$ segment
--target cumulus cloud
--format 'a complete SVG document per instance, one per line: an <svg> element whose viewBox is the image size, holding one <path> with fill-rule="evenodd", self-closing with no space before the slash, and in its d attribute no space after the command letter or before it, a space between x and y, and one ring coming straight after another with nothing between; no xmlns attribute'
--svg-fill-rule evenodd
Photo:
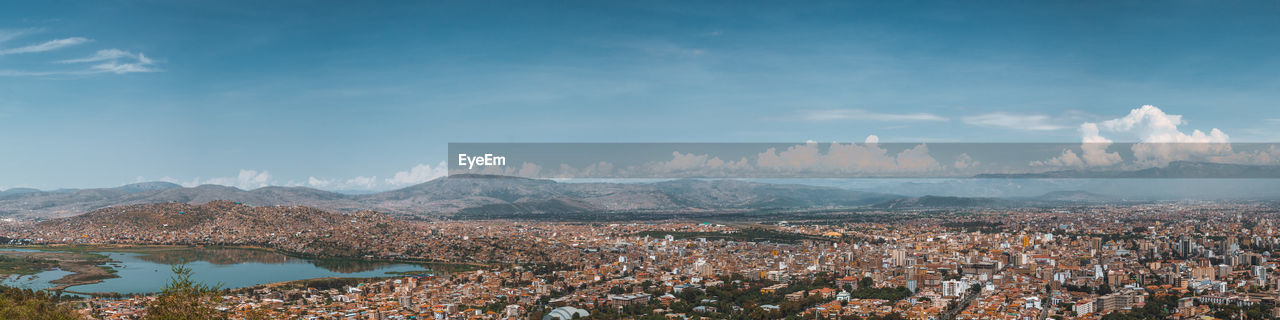
<svg viewBox="0 0 1280 320"><path fill-rule="evenodd" d="M860 109L829 109L827 110L811 110L802 112L799 117L803 120L816 121L851 120L871 121L894 122L948 121L950 119L930 113L886 113L876 112Z"/></svg>
<svg viewBox="0 0 1280 320"><path fill-rule="evenodd" d="M1193 130L1189 133L1184 132L1178 128L1186 123L1180 115L1169 114L1152 105L1145 105L1139 108L1133 109L1125 116L1100 122L1084 122L1079 129L1082 136L1081 154L1077 156L1072 150L1065 150L1061 156L1052 159L1032 162L1032 166L1083 166L1092 167L1111 166L1124 161L1118 153L1105 151L1114 141L1103 136L1104 133L1132 137L1137 141L1130 148L1134 158L1134 165L1138 167L1162 166L1172 161L1228 157L1233 154L1228 135L1217 128L1213 128L1207 133L1200 130Z"/></svg>
<svg viewBox="0 0 1280 320"><path fill-rule="evenodd" d="M642 175L675 175L690 174L694 176L723 176L729 173L745 169L750 166L745 158L737 160L723 160L717 157L704 154L696 154L672 152L672 160L647 163L642 167L628 170L628 172L640 173Z"/></svg>
<svg viewBox="0 0 1280 320"><path fill-rule="evenodd" d="M70 38L58 39L52 40L37 44L14 48L0 49L0 55L5 55L29 53L34 53L50 51L91 41L89 39L81 37L72 37Z"/></svg>
<svg viewBox="0 0 1280 320"><path fill-rule="evenodd" d="M396 172L391 178L384 179L386 183L393 186L402 186L422 183L434 179L444 176L448 174L448 169L445 162L442 161L434 167L426 164L419 164L408 170Z"/></svg>
<svg viewBox="0 0 1280 320"><path fill-rule="evenodd" d="M242 169L235 177L216 177L207 179L195 178L189 182L179 183L186 187L192 187L200 185L208 184L228 186L246 190L256 189L272 185L272 177L268 171L261 171ZM167 177L160 181L176 182Z"/></svg>
<svg viewBox="0 0 1280 320"><path fill-rule="evenodd" d="M313 176L309 177L305 185L316 189L335 190L372 190L378 187L378 181L376 176L359 176L348 179L321 179Z"/></svg>
<svg viewBox="0 0 1280 320"><path fill-rule="evenodd" d="M845 143L832 142L824 154L817 143L808 143L789 147L781 151L771 148L756 156L755 169L778 172L799 172L814 171L851 174L865 174L869 175L919 173L937 170L942 167L929 153L928 146L923 143L894 154L879 146L878 137L870 136L865 144Z"/></svg>
<svg viewBox="0 0 1280 320"><path fill-rule="evenodd" d="M1207 159L1214 162L1242 164L1275 164L1280 163L1280 149L1275 145L1269 145L1266 149L1237 152L1233 152L1226 155L1219 155L1211 156Z"/></svg>
<svg viewBox="0 0 1280 320"><path fill-rule="evenodd" d="M1073 150L1067 149L1062 152L1062 155L1045 160L1038 160L1030 162L1031 167L1080 167L1084 166L1084 162Z"/></svg>
<svg viewBox="0 0 1280 320"><path fill-rule="evenodd" d="M974 159L966 153L963 153L956 157L953 166L957 169L964 169L968 168L973 167L979 164L980 162Z"/></svg>
<svg viewBox="0 0 1280 320"><path fill-rule="evenodd" d="M1114 152L1107 152L1107 148L1114 142L1100 135L1098 127L1092 123L1083 123L1079 130L1082 135L1082 142L1081 149L1083 152L1081 157L1085 165L1094 166L1111 166L1123 161L1119 154Z"/></svg>
<svg viewBox="0 0 1280 320"><path fill-rule="evenodd" d="M1163 165L1173 161L1190 159L1195 157L1221 156L1230 154L1229 136L1215 127L1208 133L1193 129L1190 135L1181 131L1177 128L1185 123L1180 115L1171 115L1154 106L1146 105L1138 109L1134 109L1125 117L1099 122L1099 127L1112 132L1125 133L1136 133L1140 138L1140 142L1132 147L1134 155L1139 164L1144 166Z"/></svg>
<svg viewBox="0 0 1280 320"><path fill-rule="evenodd" d="M1038 131L1044 131L1065 129L1070 127L1054 123L1050 117L1045 115L1029 114L1016 114L1001 112L995 112L981 115L963 117L962 121L967 124L986 127L995 127L1019 130Z"/></svg>

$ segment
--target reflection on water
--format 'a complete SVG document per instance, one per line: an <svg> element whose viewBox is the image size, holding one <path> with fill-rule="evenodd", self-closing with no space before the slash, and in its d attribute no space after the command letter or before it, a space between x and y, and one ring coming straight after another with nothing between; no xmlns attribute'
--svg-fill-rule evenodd
<svg viewBox="0 0 1280 320"><path fill-rule="evenodd" d="M38 290L46 289L55 286L49 282L70 274L71 272L54 269L30 275L11 275L0 277L0 285Z"/></svg>
<svg viewBox="0 0 1280 320"><path fill-rule="evenodd" d="M137 258L141 260L161 264L172 265L187 262L202 261L217 265L230 265L246 263L275 264L281 264L297 262L306 262L329 271L348 274L372 271L397 265L396 263L345 259L324 259L310 260L290 257L286 255L270 251L234 248L169 248L164 249L150 249L138 252Z"/></svg>
<svg viewBox="0 0 1280 320"><path fill-rule="evenodd" d="M268 251L232 248L167 248L163 249L148 249L140 252L139 259L146 261L163 264L178 264L191 261L203 261L219 265L237 264L249 262L266 263L286 263L293 259L285 255Z"/></svg>
<svg viewBox="0 0 1280 320"><path fill-rule="evenodd" d="M115 270L118 278L107 279L102 282L68 287L67 291L97 293L146 294L160 291L172 275L171 266L184 263L194 271L193 280L230 289L280 282L329 277L360 278L391 276L398 273L433 272L426 266L413 264L335 259L314 260L295 258L270 251L228 248L147 248L97 252L115 261L104 265ZM0 278L0 284L33 289L45 289L55 286L48 283L71 273L63 270L51 270L28 276Z"/></svg>
<svg viewBox="0 0 1280 320"><path fill-rule="evenodd" d="M238 288L262 284L326 277L375 277L388 276L390 272L427 271L420 266L408 264L393 264L336 271L318 265L309 260L264 256L261 251L224 249L194 249L208 251L230 250L231 252L207 252L184 256L179 253L163 254L157 257L154 253L124 252L101 252L122 265L116 268L118 278L108 279L103 282L70 287L66 290L80 292L148 293L159 292L172 275L171 265L185 262L194 272L193 280L210 284L219 284L224 288ZM240 262L231 262L235 252L254 254ZM184 257L213 257L218 263L205 260L189 259Z"/></svg>
<svg viewBox="0 0 1280 320"><path fill-rule="evenodd" d="M376 270L396 265L396 263L353 260L347 259L319 259L311 262L316 266L330 271L342 273L358 273Z"/></svg>

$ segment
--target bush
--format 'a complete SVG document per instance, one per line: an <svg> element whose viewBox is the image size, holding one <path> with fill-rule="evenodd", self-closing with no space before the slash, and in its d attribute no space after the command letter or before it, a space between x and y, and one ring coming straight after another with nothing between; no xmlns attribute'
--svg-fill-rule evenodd
<svg viewBox="0 0 1280 320"><path fill-rule="evenodd" d="M221 290L217 287L195 282L191 278L194 272L184 265L176 265L171 268L174 274L162 292L148 308L144 319L151 320L190 320L227 319L224 315L209 304L215 300L214 293Z"/></svg>
<svg viewBox="0 0 1280 320"><path fill-rule="evenodd" d="M57 302L56 298L48 293L41 291L0 286L0 319L60 320L81 319L71 308Z"/></svg>

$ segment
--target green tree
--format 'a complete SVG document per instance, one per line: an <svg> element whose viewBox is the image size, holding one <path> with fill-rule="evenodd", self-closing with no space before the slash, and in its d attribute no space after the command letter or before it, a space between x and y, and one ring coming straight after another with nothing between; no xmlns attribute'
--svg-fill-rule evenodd
<svg viewBox="0 0 1280 320"><path fill-rule="evenodd" d="M45 292L28 289L23 289L0 286L0 319L60 320L81 319L71 308L59 303L55 297Z"/></svg>
<svg viewBox="0 0 1280 320"><path fill-rule="evenodd" d="M215 292L220 290L219 286L211 286L191 280L194 271L183 264L172 266L173 275L161 293L153 303L149 305L144 319L151 320L191 320L226 319L225 315L212 307L210 302L216 302Z"/></svg>
<svg viewBox="0 0 1280 320"><path fill-rule="evenodd" d="M869 288L873 287L874 283L872 278L868 277L864 277L858 281L858 286L860 289L865 288Z"/></svg>

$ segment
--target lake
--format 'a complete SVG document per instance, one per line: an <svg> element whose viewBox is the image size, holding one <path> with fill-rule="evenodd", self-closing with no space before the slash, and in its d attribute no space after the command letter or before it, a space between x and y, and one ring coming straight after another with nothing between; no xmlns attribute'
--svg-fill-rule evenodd
<svg viewBox="0 0 1280 320"><path fill-rule="evenodd" d="M49 270L31 275L11 275L6 277L0 278L0 285L22 288L26 288L40 290L47 289L56 286L48 282L64 277L73 273L61 270Z"/></svg>
<svg viewBox="0 0 1280 320"><path fill-rule="evenodd" d="M106 279L99 283L70 286L66 291L93 293L118 293L122 294L153 293L160 291L172 275L171 266L185 263L194 273L193 280L229 289L240 288L263 284L327 277L362 278L393 276L397 273L410 272L433 272L427 265L405 263L376 262L345 259L309 259L297 258L269 251L231 248L147 248L131 249L125 248L89 252L108 256L113 262L101 265L116 270L117 278ZM61 270L52 270L33 275L5 277L0 283L11 286L38 289L52 287L48 282L59 278L69 273Z"/></svg>

